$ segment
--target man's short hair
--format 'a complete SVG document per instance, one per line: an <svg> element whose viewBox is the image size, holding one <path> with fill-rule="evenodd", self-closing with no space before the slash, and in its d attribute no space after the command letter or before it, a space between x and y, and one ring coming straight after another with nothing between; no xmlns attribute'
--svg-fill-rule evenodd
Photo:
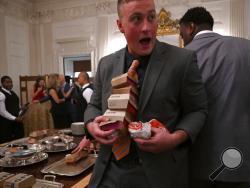
<svg viewBox="0 0 250 188"><path fill-rule="evenodd" d="M207 24L212 30L214 24L214 20L210 13L203 7L195 7L190 9L183 15L183 16L180 20L180 24L183 23L188 23L192 22L197 25Z"/></svg>
<svg viewBox="0 0 250 188"><path fill-rule="evenodd" d="M10 79L10 80L12 79L8 76L2 76L1 80L1 84L2 84L6 81L4 80Z"/></svg>
<svg viewBox="0 0 250 188"><path fill-rule="evenodd" d="M81 74L89 83L89 78L90 80L88 73L84 71L82 71L82 73L81 71L79 75ZM80 76L78 76L78 77L79 77Z"/></svg>
<svg viewBox="0 0 250 188"><path fill-rule="evenodd" d="M121 5L127 3L131 1L136 1L134 0L118 0L117 3L117 12L119 17L121 18L122 16L120 10Z"/></svg>

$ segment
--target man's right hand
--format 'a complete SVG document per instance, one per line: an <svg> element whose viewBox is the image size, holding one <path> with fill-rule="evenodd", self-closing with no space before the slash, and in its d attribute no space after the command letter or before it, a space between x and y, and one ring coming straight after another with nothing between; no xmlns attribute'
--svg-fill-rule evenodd
<svg viewBox="0 0 250 188"><path fill-rule="evenodd" d="M19 116L15 118L15 121L20 123L23 122L23 116Z"/></svg>
<svg viewBox="0 0 250 188"><path fill-rule="evenodd" d="M95 118L93 122L88 123L86 126L88 130L89 133L94 137L96 141L102 144L109 145L113 145L113 144L117 139L119 137L115 136L114 137L115 130L104 131L100 129L100 126L99 126L101 122L105 122L109 120L109 119L103 116L99 116Z"/></svg>

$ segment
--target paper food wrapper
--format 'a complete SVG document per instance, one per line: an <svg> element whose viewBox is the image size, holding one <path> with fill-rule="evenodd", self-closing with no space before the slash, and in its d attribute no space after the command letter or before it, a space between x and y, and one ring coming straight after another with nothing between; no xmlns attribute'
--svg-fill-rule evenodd
<svg viewBox="0 0 250 188"><path fill-rule="evenodd" d="M127 74L129 73L125 73L123 74L118 76L112 79L111 82L112 88L119 88L126 87L132 85L136 87L136 86L138 82L138 78L133 76L134 75Z"/></svg>
<svg viewBox="0 0 250 188"><path fill-rule="evenodd" d="M128 108L128 104L130 103L136 110L137 108L137 104L135 96L134 96L130 94L113 94L109 97L108 102L108 108L112 110L112 109L125 110Z"/></svg>
<svg viewBox="0 0 250 188"><path fill-rule="evenodd" d="M156 128L165 129L165 126L159 121L155 119L153 119L148 122L143 123L141 122L132 122L128 125L128 129L129 133L132 138L138 138L149 139L151 136L151 129L152 127Z"/></svg>
<svg viewBox="0 0 250 188"><path fill-rule="evenodd" d="M124 122L122 123L126 126L127 125L134 120L134 119L133 115L126 111L111 110L107 109L103 116L107 117L107 119L108 117L110 121L119 121Z"/></svg>
<svg viewBox="0 0 250 188"><path fill-rule="evenodd" d="M129 132L131 137L134 138L138 138L149 139L151 136L151 126L149 122L144 123L140 122L133 122L129 124L128 129Z"/></svg>
<svg viewBox="0 0 250 188"><path fill-rule="evenodd" d="M124 126L123 122L119 121L109 121L105 122L101 122L100 125L100 129L104 131L115 130L114 134L110 136L112 137L116 136L123 137L128 135L128 131L126 127Z"/></svg>

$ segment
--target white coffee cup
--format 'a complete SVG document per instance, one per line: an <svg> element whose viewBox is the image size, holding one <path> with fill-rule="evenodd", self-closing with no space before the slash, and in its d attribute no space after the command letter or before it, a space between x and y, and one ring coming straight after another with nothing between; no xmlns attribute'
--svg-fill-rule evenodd
<svg viewBox="0 0 250 188"><path fill-rule="evenodd" d="M84 135L85 131L84 133L84 122L73 122L71 125L72 134L75 135Z"/></svg>

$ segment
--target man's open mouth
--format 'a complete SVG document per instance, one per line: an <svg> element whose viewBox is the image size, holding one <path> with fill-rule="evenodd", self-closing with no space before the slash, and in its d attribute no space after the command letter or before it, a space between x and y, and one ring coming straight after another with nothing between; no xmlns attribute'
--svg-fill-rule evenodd
<svg viewBox="0 0 250 188"><path fill-rule="evenodd" d="M140 44L144 45L148 45L150 43L151 39L150 37L146 37L144 38L143 38L139 40Z"/></svg>

